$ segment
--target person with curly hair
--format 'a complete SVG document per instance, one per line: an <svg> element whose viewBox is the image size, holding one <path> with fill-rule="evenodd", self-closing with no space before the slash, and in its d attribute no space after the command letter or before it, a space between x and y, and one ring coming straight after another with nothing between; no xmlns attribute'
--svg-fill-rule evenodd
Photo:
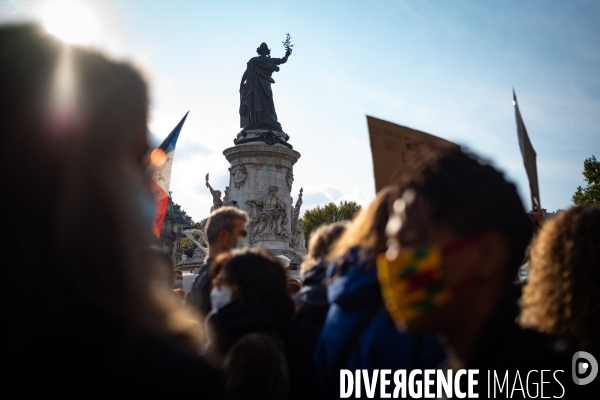
<svg viewBox="0 0 600 400"><path fill-rule="evenodd" d="M532 328L565 341L576 351L587 351L600 360L600 205L584 205L575 207L558 215L545 223L532 246L530 257L528 282L524 287L521 302L522 311L519 322L524 326Z"/></svg>

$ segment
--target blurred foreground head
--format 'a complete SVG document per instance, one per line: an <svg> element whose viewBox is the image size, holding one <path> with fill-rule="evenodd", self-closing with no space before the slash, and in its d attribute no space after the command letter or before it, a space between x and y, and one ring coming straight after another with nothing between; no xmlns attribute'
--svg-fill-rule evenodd
<svg viewBox="0 0 600 400"><path fill-rule="evenodd" d="M140 74L128 64L115 62L96 52L66 45L42 33L34 25L19 25L0 28L2 99L1 124L4 142L2 147L6 189L11 193L11 200L28 212L17 217L20 222L14 226L44 227L45 235L33 235L37 245L53 249L45 258L53 254L65 261L94 253L96 258L112 258L129 252L131 241L148 242L148 210L152 201L144 180L144 158L148 150L146 121L148 102L147 87Z"/></svg>
<svg viewBox="0 0 600 400"><path fill-rule="evenodd" d="M29 334L37 336L31 342L39 343L40 326L48 328L41 336L67 336L64 331L80 316L104 315L122 321L132 330L151 330L169 333L166 322L169 311L153 299L151 291L151 271L141 250L154 241L150 229L154 208L153 197L146 184L147 124L148 95L146 84L138 71L128 64L114 61L95 51L66 45L46 35L35 25L0 26L0 129L3 139L2 154L4 190L11 195L3 197L25 212L6 214L6 223L14 232L6 243L11 253L19 255L19 268L24 272L24 286L29 294L27 301L14 311L13 327L20 329L21 340L27 340Z"/></svg>
<svg viewBox="0 0 600 400"><path fill-rule="evenodd" d="M392 213L387 229L389 247L385 256L381 255L378 262L381 281L389 310L399 325L414 331L448 330L458 327L470 318L485 318L497 304L520 266L532 234L532 227L514 185L506 180L501 172L479 159L458 149L430 151L401 172L397 180L398 198L393 202Z"/></svg>
<svg viewBox="0 0 600 400"><path fill-rule="evenodd" d="M521 323L525 325L566 341L575 351L587 351L598 359L600 355L600 205L585 205L573 208L558 215L544 224L531 249L528 281L523 290Z"/></svg>

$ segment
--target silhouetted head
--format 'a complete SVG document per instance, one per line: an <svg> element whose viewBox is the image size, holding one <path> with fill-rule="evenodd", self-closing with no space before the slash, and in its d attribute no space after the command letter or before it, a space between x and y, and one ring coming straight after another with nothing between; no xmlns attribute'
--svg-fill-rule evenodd
<svg viewBox="0 0 600 400"><path fill-rule="evenodd" d="M263 42L256 50L259 55L269 56L270 54L270 50L265 42Z"/></svg>

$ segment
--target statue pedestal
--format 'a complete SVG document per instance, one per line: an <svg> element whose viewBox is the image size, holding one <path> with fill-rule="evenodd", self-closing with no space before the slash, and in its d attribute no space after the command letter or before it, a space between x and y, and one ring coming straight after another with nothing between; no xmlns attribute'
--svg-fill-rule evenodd
<svg viewBox="0 0 600 400"><path fill-rule="evenodd" d="M291 194L293 179L293 167L300 157L300 153L279 142L268 144L264 141L253 140L226 149L222 152L230 164L229 199L237 201L241 209L249 213L250 219L248 226L249 240L251 247L262 247L286 256L295 264L300 262L303 252L295 250L291 241L292 235L291 228L292 214ZM247 138L256 137L260 132L247 131ZM279 138L286 134L280 132L270 132Z"/></svg>

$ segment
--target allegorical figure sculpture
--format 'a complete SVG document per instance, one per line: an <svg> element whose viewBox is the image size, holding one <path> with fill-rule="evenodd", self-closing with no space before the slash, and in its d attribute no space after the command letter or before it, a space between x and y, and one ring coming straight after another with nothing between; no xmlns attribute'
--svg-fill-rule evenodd
<svg viewBox="0 0 600 400"><path fill-rule="evenodd" d="M278 65L286 63L292 51L292 46L289 41L289 33L284 45L286 52L284 58L270 58L270 50L264 41L257 49L259 56L251 58L247 64L247 68L242 77L240 87L240 128L246 128L273 129L279 131L283 129L278 121L273 99L271 84L275 82L272 77L272 73L279 71Z"/></svg>
<svg viewBox="0 0 600 400"><path fill-rule="evenodd" d="M207 174L205 178L206 182L206 185L209 189L213 198L213 205L210 210L211 212L219 208L223 205L223 200L221 200L221 192L218 190L214 190L211 186L208 181L209 179L209 174Z"/></svg>
<svg viewBox="0 0 600 400"><path fill-rule="evenodd" d="M226 186L224 192L223 203L225 203L229 201L230 200L229 195L229 186Z"/></svg>
<svg viewBox="0 0 600 400"><path fill-rule="evenodd" d="M245 204L250 205L252 209L250 216L249 230L250 234L250 242L252 243L257 240L259 235L272 235L284 237L289 237L288 226L288 221L286 209L286 204L276 196L279 189L277 186L270 186L267 195L257 200L247 200Z"/></svg>
<svg viewBox="0 0 600 400"><path fill-rule="evenodd" d="M184 235L197 246L190 261L198 261L202 262L206 257L208 253L208 247L206 239L204 234L201 230L197 229L188 229L183 231Z"/></svg>
<svg viewBox="0 0 600 400"><path fill-rule="evenodd" d="M294 229L292 233L292 245L296 248L305 248L306 244L305 239L302 219L299 219L296 224Z"/></svg>
<svg viewBox="0 0 600 400"><path fill-rule="evenodd" d="M302 199L303 195L303 188L300 188L300 189L297 201L295 206L291 211L291 227L292 237L296 229L296 225L300 217L300 211L303 201Z"/></svg>

